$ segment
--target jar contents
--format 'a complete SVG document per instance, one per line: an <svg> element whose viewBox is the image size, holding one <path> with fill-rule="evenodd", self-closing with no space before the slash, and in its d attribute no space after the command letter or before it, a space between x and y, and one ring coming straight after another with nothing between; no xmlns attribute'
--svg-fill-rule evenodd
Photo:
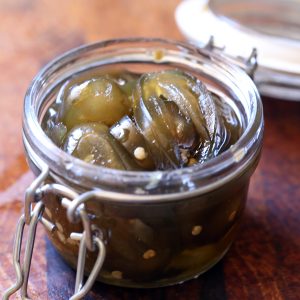
<svg viewBox="0 0 300 300"><path fill-rule="evenodd" d="M48 110L43 123L44 130L54 143L68 153L89 163L111 168L123 170L167 170L180 168L203 162L218 155L235 143L241 134L242 126L232 107L219 97L209 92L204 84L198 78L177 69L140 74L123 70L88 76L88 74L74 76L61 87L56 100Z"/></svg>
<svg viewBox="0 0 300 300"><path fill-rule="evenodd" d="M38 177L29 189L36 188L37 199L44 205L42 216L48 225L47 235L55 249L70 266L90 279L117 286L135 288L152 288L178 284L197 277L215 265L227 252L236 237L245 208L250 179L259 161L262 144L263 124L263 113L259 95L251 79L241 70L232 66L231 61L207 48L203 49L179 42L152 38L135 38L100 42L71 51L46 66L37 76L25 97L23 136L26 155L31 169ZM95 247L90 251L88 245L94 241Z"/></svg>

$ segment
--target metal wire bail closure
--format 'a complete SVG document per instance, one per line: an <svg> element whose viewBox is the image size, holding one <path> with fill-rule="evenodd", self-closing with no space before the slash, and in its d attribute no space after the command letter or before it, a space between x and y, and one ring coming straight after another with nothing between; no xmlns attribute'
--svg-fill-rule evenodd
<svg viewBox="0 0 300 300"><path fill-rule="evenodd" d="M85 284L83 286L83 281L85 264L86 252L87 248L86 241L86 234L84 231L83 234L77 235L79 234L71 234L71 238L76 240L80 239L79 253L78 257L77 266L76 279L74 295L69 300L76 300L81 299L89 292L93 285L101 269L106 255L106 251L105 246L101 239L97 236L93 236L93 241L94 245L98 248L98 255L96 261L92 270Z"/></svg>
<svg viewBox="0 0 300 300"><path fill-rule="evenodd" d="M105 246L99 235L99 230L93 230L88 214L85 210L84 202L89 199L93 193L89 192L80 195L70 188L60 184L44 184L49 174L49 167L44 167L39 175L32 183L26 191L25 200L25 211L20 218L16 229L13 252L13 263L17 278L15 283L5 291L2 299L7 300L20 289L21 291L21 299L25 300L29 300L27 292L28 282L36 232L38 222L40 222L50 231L54 231L55 225L42 217L45 207L42 199L48 194L54 194L62 197L62 205L69 211L72 206L73 200L76 207L76 212L74 209L74 216L70 219L71 223L75 223L81 219L84 229L83 233L71 233L70 238L80 241L78 257L76 279L74 295L69 299L74 300L82 299L91 289L102 267L106 254ZM84 285L83 282L86 253L87 249L91 251L98 249L98 255L93 268ZM21 252L25 225L29 225L25 249L24 259L22 265L20 256Z"/></svg>
<svg viewBox="0 0 300 300"><path fill-rule="evenodd" d="M36 155L34 162L41 171L40 175L35 179L26 191L25 202L25 213L21 217L18 224L15 238L13 254L13 262L16 273L17 280L13 286L6 290L2 299L6 300L17 291L21 289L21 293L22 299L28 299L27 292L27 287L31 261L37 225L39 221L51 231L55 228L55 225L42 217L44 208L43 199L48 192L62 197L61 205L67 209L67 216L70 222L74 223L81 220L84 229L84 233L71 233L70 237L74 239L80 240L80 244L78 256L75 290L74 295L69 299L74 300L79 299L86 295L91 288L99 273L104 261L106 252L104 244L101 239L92 228L90 219L85 209L85 202L91 199L99 201L107 201L111 199L118 200L124 199L128 200L133 198L138 199L142 196L126 194L122 195L107 191L95 190L84 193L80 195L70 188L57 183L45 184L46 180L49 175L49 166L41 168L38 166L41 161ZM257 66L256 55L256 51L254 48L249 57L228 57L224 51L226 49L215 44L213 36L209 41L206 46L200 48L195 45L191 45L193 49L201 51L206 48L208 54L218 54L219 59L224 58L229 63L233 63L246 71L252 77ZM95 251L98 249L98 255L94 266L84 286L83 281L86 250ZM22 266L20 262L20 254L22 246L22 242L25 225L29 225L29 235L27 240L24 260ZM25 144L28 142L24 139Z"/></svg>
<svg viewBox="0 0 300 300"><path fill-rule="evenodd" d="M43 183L49 175L49 168L45 165L41 170L41 172L39 176L35 179L27 189L25 193L25 206L24 210L25 218L25 222L28 226L31 220L31 214L32 204L37 201L36 200L36 191Z"/></svg>
<svg viewBox="0 0 300 300"><path fill-rule="evenodd" d="M33 251L35 239L37 225L40 219L44 209L44 205L42 202L38 202L34 208L30 216L30 220L27 239L26 244L23 264L21 265L20 259L24 229L26 222L25 213L20 218L17 227L14 244L13 255L13 264L16 272L17 278L15 284L5 291L2 299L5 300L9 299L14 293L21 289L21 298L27 300L25 299L29 299L27 293L27 289L30 270L31 262Z"/></svg>
<svg viewBox="0 0 300 300"><path fill-rule="evenodd" d="M243 70L253 79L255 73L258 66L257 59L257 50L256 48L252 48L250 53L248 57L237 56L233 56L226 53L225 52L226 48L225 45L221 46L216 45L214 36L210 36L210 37L207 43L202 47L199 49L206 49L210 52L214 53L218 53L220 55L226 60L236 66L237 66Z"/></svg>

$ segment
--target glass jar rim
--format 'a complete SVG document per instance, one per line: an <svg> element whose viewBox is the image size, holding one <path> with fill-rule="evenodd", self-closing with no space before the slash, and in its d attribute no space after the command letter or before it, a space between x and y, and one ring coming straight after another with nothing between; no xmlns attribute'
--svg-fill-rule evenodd
<svg viewBox="0 0 300 300"><path fill-rule="evenodd" d="M263 116L261 100L255 85L249 76L241 69L232 65L222 57L210 52L206 49L199 48L191 44L166 39L156 38L126 38L124 39L115 39L103 41L81 46L73 49L65 53L48 63L36 76L29 87L25 96L23 124L23 136L25 147L28 150L36 152L34 156L49 165L51 161L59 163L50 166L50 170L56 174L60 174L64 170L68 172L68 179L72 182L78 184L82 175L93 183L97 182L100 177L106 181L114 180L115 183L126 184L134 184L138 187L143 183L151 182L154 180L163 181L172 181L179 182L186 176L195 176L199 179L218 174L223 170L242 163L249 163L250 148L257 147L256 141L262 137ZM239 85L247 89L247 95L251 102L251 112L248 124L239 140L230 148L216 157L198 165L173 170L153 171L128 171L112 169L90 164L83 161L68 154L54 144L42 129L35 105L36 105L35 99L37 91L47 78L48 75L54 72L64 64L70 62L77 57L95 49L108 47L112 45L138 44L141 43L159 43L166 46L168 45L175 46L182 50L191 52L195 55L201 55L208 56L213 64L217 64L236 78L238 78ZM209 190L204 186L196 188L200 191ZM92 187L89 183L85 187ZM93 185L95 189L98 185Z"/></svg>

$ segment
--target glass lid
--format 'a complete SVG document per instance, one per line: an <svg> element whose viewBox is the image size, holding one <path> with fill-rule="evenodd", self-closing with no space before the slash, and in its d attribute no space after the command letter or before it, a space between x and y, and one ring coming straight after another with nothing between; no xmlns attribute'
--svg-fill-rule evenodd
<svg viewBox="0 0 300 300"><path fill-rule="evenodd" d="M295 100L300 101L300 0L295 0L185 0L177 7L175 15L176 21L183 34L191 41L204 45L213 37L215 49L223 49L224 53L230 56L247 58L255 47L258 54L257 59L258 67L254 75L254 79L262 95L288 100Z"/></svg>

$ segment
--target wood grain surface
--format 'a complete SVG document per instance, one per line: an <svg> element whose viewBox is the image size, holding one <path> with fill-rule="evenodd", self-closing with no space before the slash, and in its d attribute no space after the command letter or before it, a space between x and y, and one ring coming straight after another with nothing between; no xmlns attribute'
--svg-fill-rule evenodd
<svg viewBox="0 0 300 300"><path fill-rule="evenodd" d="M26 164L23 152L21 137L21 120L23 96L32 78L45 63L64 51L81 44L110 38L136 36L155 36L183 40L174 22L174 11L179 0L150 1L146 0L60 0L0 0L0 179L0 297L6 288L10 286L16 277L12 267L12 244L14 229L23 206L24 191L33 178ZM98 283L86 298L91 300L126 299L218 299L222 300L247 299L288 299L293 300L300 299L300 103L267 99L263 99L266 125L264 147L260 164L252 179L245 216L238 239L224 259L212 269L197 279L172 287L148 290L137 290L118 288ZM29 288L32 299L49 299L54 300L67 299L72 293L74 282L74 273L62 260L46 238L42 228L39 228L35 249Z"/></svg>

